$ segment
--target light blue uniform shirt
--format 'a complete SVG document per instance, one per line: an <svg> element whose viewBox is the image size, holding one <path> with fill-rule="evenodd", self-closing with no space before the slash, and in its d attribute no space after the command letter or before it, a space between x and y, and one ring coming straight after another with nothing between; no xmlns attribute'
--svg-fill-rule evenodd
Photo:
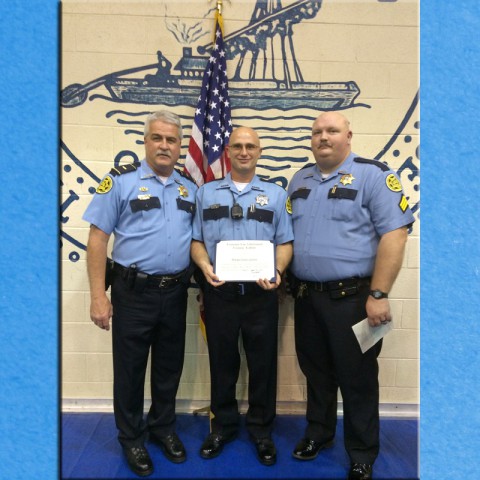
<svg viewBox="0 0 480 480"><path fill-rule="evenodd" d="M356 276L361 277L372 276L378 244L381 236L388 232L413 223L414 219L397 177L384 163L367 160L367 164L353 160L359 156L352 152L340 167L324 181L316 164L304 168L295 174L287 188L292 204L292 216L295 239L294 244L294 255L291 269L295 276L303 280L322 282L342 279Z"/></svg>
<svg viewBox="0 0 480 480"><path fill-rule="evenodd" d="M108 235L114 232L114 241L112 253L113 260L126 267L136 263L138 270L151 274L175 274L187 268L190 262L190 249L192 234L192 226L197 188L195 184L174 170L164 185L159 179L144 159L137 170L116 176L106 175L101 185L105 184L105 178L110 177L112 188L105 193L98 193L98 189L83 216L84 220L96 226Z"/></svg>
<svg viewBox="0 0 480 480"><path fill-rule="evenodd" d="M204 243L212 264L215 264L216 245L219 241L228 240L264 240L271 241L276 245L287 243L293 240L291 216L286 210L287 194L283 188L276 184L261 180L255 175L251 182L239 193L229 173L224 179L210 182L200 187L197 194L197 206L193 228L193 239ZM231 218L231 208L235 201L243 208L243 218L235 220ZM210 218L216 216L220 218Z"/></svg>

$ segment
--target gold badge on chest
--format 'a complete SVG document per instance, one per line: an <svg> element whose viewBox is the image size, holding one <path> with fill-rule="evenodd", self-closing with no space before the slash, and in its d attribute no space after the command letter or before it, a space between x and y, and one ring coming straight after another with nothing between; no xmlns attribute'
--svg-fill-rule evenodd
<svg viewBox="0 0 480 480"><path fill-rule="evenodd" d="M355 179L355 177L351 174L345 174L341 177L340 181L344 186L352 184Z"/></svg>
<svg viewBox="0 0 480 480"><path fill-rule="evenodd" d="M181 185L178 188L178 189L180 196L184 197L188 197L189 193L188 194L188 190L185 186Z"/></svg>

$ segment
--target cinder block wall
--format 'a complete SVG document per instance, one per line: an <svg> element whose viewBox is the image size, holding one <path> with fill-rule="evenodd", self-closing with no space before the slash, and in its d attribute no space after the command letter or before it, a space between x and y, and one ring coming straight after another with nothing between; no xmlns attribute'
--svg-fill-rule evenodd
<svg viewBox="0 0 480 480"><path fill-rule="evenodd" d="M61 55L62 87L77 93L78 105L62 106L61 156L62 246L62 393L65 408L110 408L112 395L111 333L96 328L89 319L89 297L84 250L89 226L80 219L100 178L113 166L115 157L123 151L120 163L129 163L136 157L143 158L142 123L146 114L162 105L111 103L104 81L106 75L156 63L158 49L175 65L182 56L182 39L193 32L199 37L189 46L207 45L211 40L214 2L200 1L147 2L75 1L62 1L62 36ZM325 0L314 17L293 25L295 52L305 82L355 82L361 91L353 106L342 111L351 121L353 132L353 151L373 159L382 152L381 159L398 171L417 220L409 239L403 267L391 295L395 329L386 337L380 360L381 403L392 411L403 406L416 406L419 401L419 198L419 107L414 102L419 86L418 29L418 1L357 1ZM288 180L304 163L313 161L309 148L309 129L314 117L321 112L310 108L285 111L274 109L252 113L232 104L232 118L235 125L244 124L259 130L267 160L261 160L260 173L271 176L282 175ZM209 376L207 348L198 329L197 291L191 289L189 299L185 366L178 395L180 410L188 410L209 404ZM306 394L305 382L295 356L293 329L293 301L289 298L280 306L278 397L279 411L292 412L304 411ZM254 0L233 0L224 4L225 37L247 26L255 4ZM181 116L184 126L183 159L187 149L194 107L178 105L170 108ZM246 399L248 373L243 365L238 385L239 399ZM272 139L272 128L294 128L279 141ZM285 168L279 173L265 168L276 164L280 159ZM234 64L228 63L229 77L233 76ZM129 74L137 79L146 73ZM276 59L277 72L283 65ZM126 111L128 123L122 121Z"/></svg>

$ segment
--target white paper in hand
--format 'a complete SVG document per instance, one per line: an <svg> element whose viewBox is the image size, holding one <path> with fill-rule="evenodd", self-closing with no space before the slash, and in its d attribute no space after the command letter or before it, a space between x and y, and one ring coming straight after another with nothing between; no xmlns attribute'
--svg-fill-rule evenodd
<svg viewBox="0 0 480 480"><path fill-rule="evenodd" d="M368 322L368 318L367 318L354 325L352 328L357 338L359 344L361 348L362 353L364 353L374 345L382 338L393 328L392 321L381 325L377 327L371 327Z"/></svg>

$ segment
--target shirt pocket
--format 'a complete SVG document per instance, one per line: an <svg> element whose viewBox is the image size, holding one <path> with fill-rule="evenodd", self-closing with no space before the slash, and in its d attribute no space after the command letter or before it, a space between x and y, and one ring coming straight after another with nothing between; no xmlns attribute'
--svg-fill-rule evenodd
<svg viewBox="0 0 480 480"><path fill-rule="evenodd" d="M142 199L134 199L129 202L131 211L130 222L132 222L132 227L140 231L149 231L159 220L161 213L161 204L158 197L149 197Z"/></svg>
<svg viewBox="0 0 480 480"><path fill-rule="evenodd" d="M330 207L328 210L331 214L331 219L341 221L351 221L354 215L356 197L359 191L352 189L333 187L328 194L328 200Z"/></svg>
<svg viewBox="0 0 480 480"><path fill-rule="evenodd" d="M256 239L261 240L269 240L273 241L275 238L275 230L274 223L275 213L273 210L265 209L255 209L253 212L249 209L247 212L247 222L253 222L255 226Z"/></svg>
<svg viewBox="0 0 480 480"><path fill-rule="evenodd" d="M291 194L290 199L292 206L292 220L293 222L298 219L302 218L305 212L306 206L306 201L311 193L311 189L305 188L300 188L295 191Z"/></svg>
<svg viewBox="0 0 480 480"><path fill-rule="evenodd" d="M229 225L230 221L229 206L216 204L208 208L203 209L202 214L202 230L205 244L215 244L223 238L226 233L230 231Z"/></svg>

